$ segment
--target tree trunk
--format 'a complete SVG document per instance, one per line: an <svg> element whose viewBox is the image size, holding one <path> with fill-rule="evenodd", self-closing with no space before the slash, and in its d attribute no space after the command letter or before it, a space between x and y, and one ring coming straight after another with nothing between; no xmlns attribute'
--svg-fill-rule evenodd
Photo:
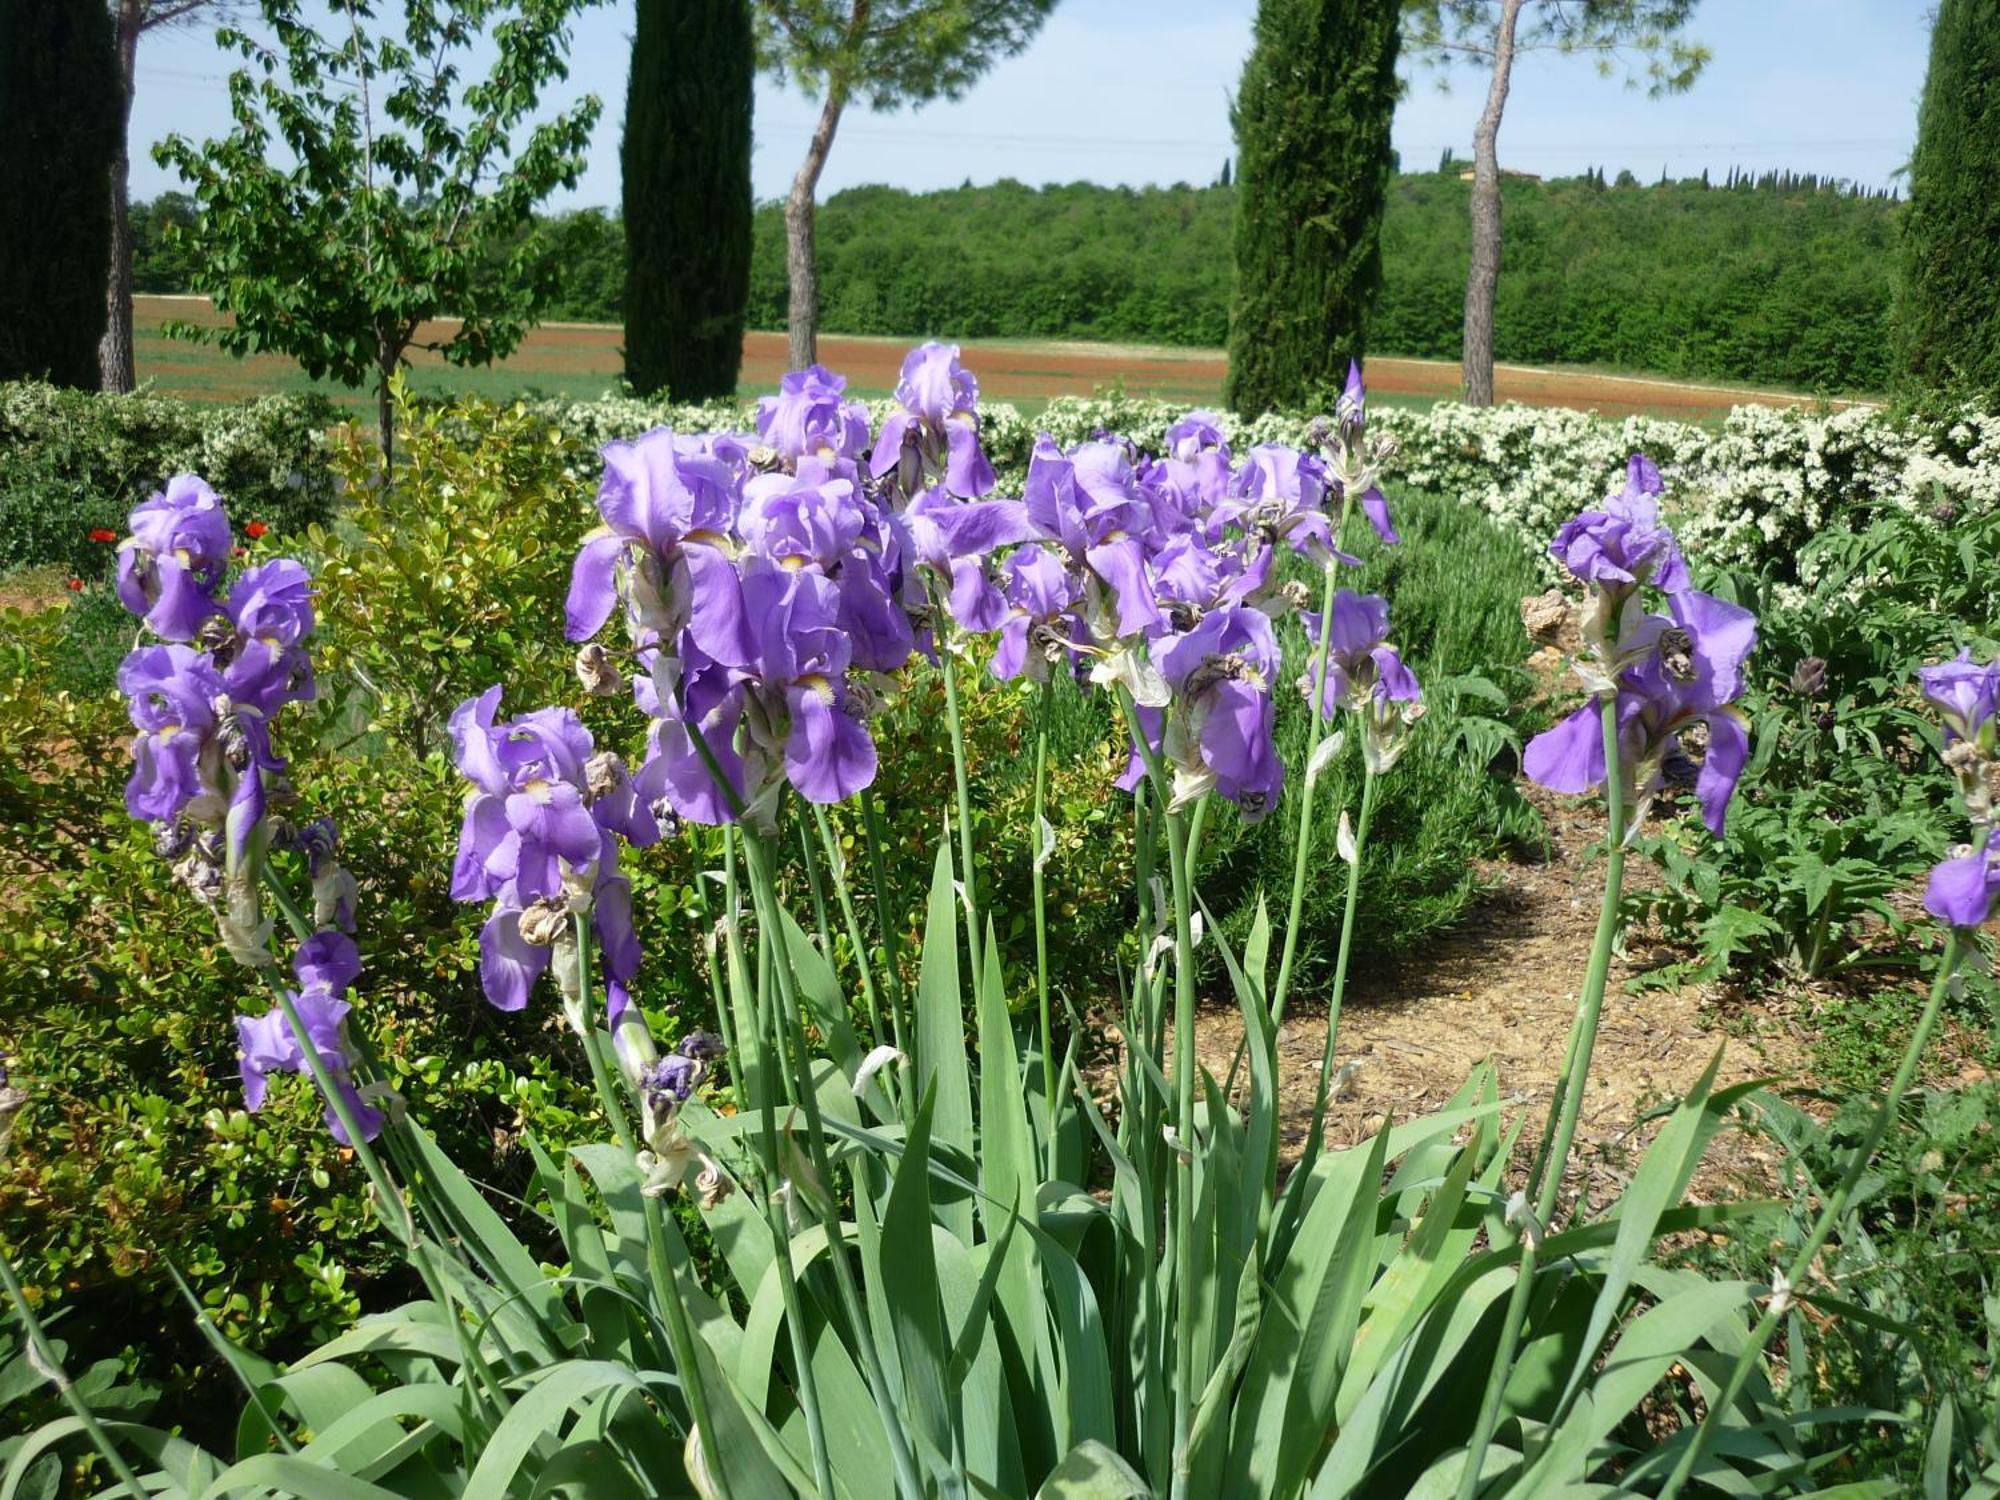
<svg viewBox="0 0 2000 1500"><path fill-rule="evenodd" d="M122 104L117 147L108 178L111 200L109 256L106 283L106 321L99 348L100 387L104 392L125 393L135 389L132 271L133 254L129 210L129 124L135 85L136 51L144 20L145 0L118 0L116 15L116 40Z"/></svg>
<svg viewBox="0 0 2000 1500"><path fill-rule="evenodd" d="M785 205L789 291L788 314L788 369L802 370L817 362L818 282L815 240L815 193L844 105L844 85L829 77L826 98L806 156L795 177Z"/></svg>
<svg viewBox="0 0 2000 1500"><path fill-rule="evenodd" d="M1493 72L1486 103L1475 129L1473 187L1471 197L1471 249L1465 298L1462 352L1463 401L1472 406L1490 406L1493 401L1494 308L1501 253L1501 205L1497 137L1509 89L1518 18L1524 0L1504 0L1495 35Z"/></svg>
<svg viewBox="0 0 2000 1500"><path fill-rule="evenodd" d="M384 480L388 481L392 473L395 420L391 383L400 365L405 342L389 334L378 331L378 374L376 391L377 399L378 440L382 456Z"/></svg>

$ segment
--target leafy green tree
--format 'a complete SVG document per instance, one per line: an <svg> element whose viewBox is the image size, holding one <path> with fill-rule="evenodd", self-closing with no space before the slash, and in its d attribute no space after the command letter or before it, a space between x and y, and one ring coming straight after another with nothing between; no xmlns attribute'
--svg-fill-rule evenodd
<svg viewBox="0 0 2000 1500"><path fill-rule="evenodd" d="M622 151L623 217L626 252L624 313L626 378L643 394L664 390L680 401L734 395L740 368L754 210L750 181L755 63L749 0L638 0Z"/></svg>
<svg viewBox="0 0 2000 1500"><path fill-rule="evenodd" d="M785 204L789 286L788 347L790 367L801 369L815 362L819 301L815 238L815 192L844 109L856 97L877 111L959 96L998 59L1019 53L1039 29L1056 0L758 0L758 42L761 65L779 81L792 80L821 99L821 112Z"/></svg>
<svg viewBox="0 0 2000 1500"><path fill-rule="evenodd" d="M1903 273L1897 310L1897 359L1903 377L1914 387L1988 398L2000 393L2000 10L1989 0L1941 0L1936 13L1916 146L1910 167L1910 198L1903 225Z"/></svg>
<svg viewBox="0 0 2000 1500"><path fill-rule="evenodd" d="M0 184L0 379L34 377L83 388L97 384L96 344L102 327L105 267L109 233L107 188L120 119L111 20L103 5L82 0L0 0Z"/></svg>
<svg viewBox="0 0 2000 1500"><path fill-rule="evenodd" d="M1364 353L1371 312L1382 278L1380 239L1386 189L1394 166L1390 130L1395 100L1399 0L1260 0L1250 55L1232 113L1238 148L1235 248L1236 289L1229 322L1229 371L1224 395L1234 410L1248 414L1298 404L1345 372L1346 361Z"/></svg>
<svg viewBox="0 0 2000 1500"><path fill-rule="evenodd" d="M1512 65L1518 53L1543 50L1592 56L1606 75L1623 67L1628 86L1644 85L1653 97L1690 88L1712 54L1681 35L1699 0L1405 0L1407 45L1416 56L1445 70L1462 65L1488 74L1488 94L1475 128L1473 144L1472 240L1465 288L1462 357L1463 399L1476 406L1493 402L1494 305L1501 258L1501 204L1498 135L1510 89Z"/></svg>
<svg viewBox="0 0 2000 1500"><path fill-rule="evenodd" d="M540 124L531 123L545 86L565 76L569 22L589 0L340 0L324 32L307 19L305 0L258 0L262 35L225 27L217 40L244 60L229 82L236 123L231 135L198 146L176 134L155 149L156 159L179 170L197 202L203 253L190 261L195 283L234 322L213 329L174 324L169 331L241 354L268 349L294 357L311 375L375 388L384 458L392 446L391 379L416 347L460 365L486 364L511 352L554 295L554 278L526 235L535 205L557 186L574 187L600 106L594 96ZM466 83L463 72L473 56L492 59L483 80Z"/></svg>

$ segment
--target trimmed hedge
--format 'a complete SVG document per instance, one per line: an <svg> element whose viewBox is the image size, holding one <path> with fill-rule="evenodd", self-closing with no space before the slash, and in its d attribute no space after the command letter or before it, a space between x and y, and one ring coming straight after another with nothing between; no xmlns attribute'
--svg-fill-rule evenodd
<svg viewBox="0 0 2000 1500"><path fill-rule="evenodd" d="M94 530L123 536L129 511L176 472L199 472L229 498L233 515L243 522L257 520L279 536L302 535L308 524L328 518L339 490L324 433L338 418L332 402L319 395L282 395L239 404L204 405L143 392L118 397L66 390L36 382L0 383L0 574L27 567L54 567L87 582L110 574L116 547L90 538Z"/></svg>

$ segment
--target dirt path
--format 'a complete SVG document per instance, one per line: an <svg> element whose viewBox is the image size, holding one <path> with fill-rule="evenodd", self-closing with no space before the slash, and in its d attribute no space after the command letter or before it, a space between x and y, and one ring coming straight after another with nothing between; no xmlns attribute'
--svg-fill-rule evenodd
<svg viewBox="0 0 2000 1500"><path fill-rule="evenodd" d="M1329 1146L1349 1146L1378 1129L1387 1113L1402 1120L1443 1105L1481 1060L1493 1059L1502 1096L1515 1095L1530 1112L1529 1148L1557 1076L1591 947L1601 890L1602 866L1585 855L1602 831L1588 804L1538 798L1547 820L1552 858L1544 865L1500 863L1485 869L1495 883L1469 917L1422 954L1385 973L1351 981L1339 1031L1336 1064L1359 1061L1358 1072L1328 1113ZM1578 1133L1571 1192L1587 1183L1594 1203L1617 1191L1638 1159L1635 1147L1653 1134L1647 1112L1678 1097L1699 1075L1726 1037L1704 1021L1701 996L1694 988L1629 996L1621 988L1636 970L1629 957L1615 961ZM1279 1030L1284 1152L1302 1150L1325 1037L1324 1011L1296 1009ZM1754 1007L1734 1005L1721 1070L1722 1081L1797 1074L1806 1048L1780 1020ZM1696 1186L1697 1194L1742 1196L1754 1183L1768 1189L1774 1159L1757 1143L1727 1131L1719 1139ZM1203 1064L1223 1077L1241 1037L1240 1018L1219 1006L1202 1015L1199 1047Z"/></svg>
<svg viewBox="0 0 2000 1500"><path fill-rule="evenodd" d="M965 362L978 373L983 394L996 399L1037 401L1060 395L1084 395L1119 383L1125 390L1198 406L1219 401L1227 361L1217 350L1061 341L971 340L963 343ZM1496 365L1496 395L1501 401L1596 410L1613 417L1639 413L1691 419L1717 416L1736 404L1802 405L1814 399L1800 394L1581 371ZM623 329L614 325L551 322L531 331L506 366L526 386L551 377L602 377L609 388L621 372ZM216 369L214 356L179 346L162 350L149 341L142 376L169 388L218 397L248 394L262 377L293 370L289 362L275 356L257 356ZM832 335L820 339L820 363L844 373L861 392L892 390L911 340ZM1459 366L1449 361L1378 357L1368 363L1370 389L1380 394L1435 399L1450 397L1459 389ZM745 336L742 389L757 391L774 388L787 366L785 335L752 331ZM221 321L203 297L143 296L135 299L135 318L148 329L169 318L205 324ZM437 330L428 324L418 337L431 337ZM432 356L418 355L419 365L436 363Z"/></svg>

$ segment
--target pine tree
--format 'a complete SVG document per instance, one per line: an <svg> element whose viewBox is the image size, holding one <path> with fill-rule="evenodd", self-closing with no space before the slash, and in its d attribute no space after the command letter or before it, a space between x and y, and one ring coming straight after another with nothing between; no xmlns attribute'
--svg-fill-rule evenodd
<svg viewBox="0 0 2000 1500"><path fill-rule="evenodd" d="M752 26L748 0L639 0L622 148L624 233L626 238L625 359L627 378L637 391L689 401L736 394L748 294L753 215L750 174L754 63Z"/></svg>
<svg viewBox="0 0 2000 1500"><path fill-rule="evenodd" d="M87 389L98 385L97 344L103 330L110 237L110 171L123 123L112 19L102 0L0 0L0 181L0 354L0 379L31 377Z"/></svg>
<svg viewBox="0 0 2000 1500"><path fill-rule="evenodd" d="M1939 0L1909 179L1909 202L1903 218L1903 272L1896 319L1897 362L1909 386L1990 400L2000 395L2000 9L1990 0Z"/></svg>
<svg viewBox="0 0 2000 1500"><path fill-rule="evenodd" d="M1238 145L1235 238L1236 289L1231 311L1226 399L1234 410L1247 414L1300 405L1343 378L1349 358L1361 358L1382 275L1380 233L1388 182L1394 166L1389 129L1398 90L1396 67L1401 6L1394 0L1260 0L1253 47L1232 113Z"/></svg>

